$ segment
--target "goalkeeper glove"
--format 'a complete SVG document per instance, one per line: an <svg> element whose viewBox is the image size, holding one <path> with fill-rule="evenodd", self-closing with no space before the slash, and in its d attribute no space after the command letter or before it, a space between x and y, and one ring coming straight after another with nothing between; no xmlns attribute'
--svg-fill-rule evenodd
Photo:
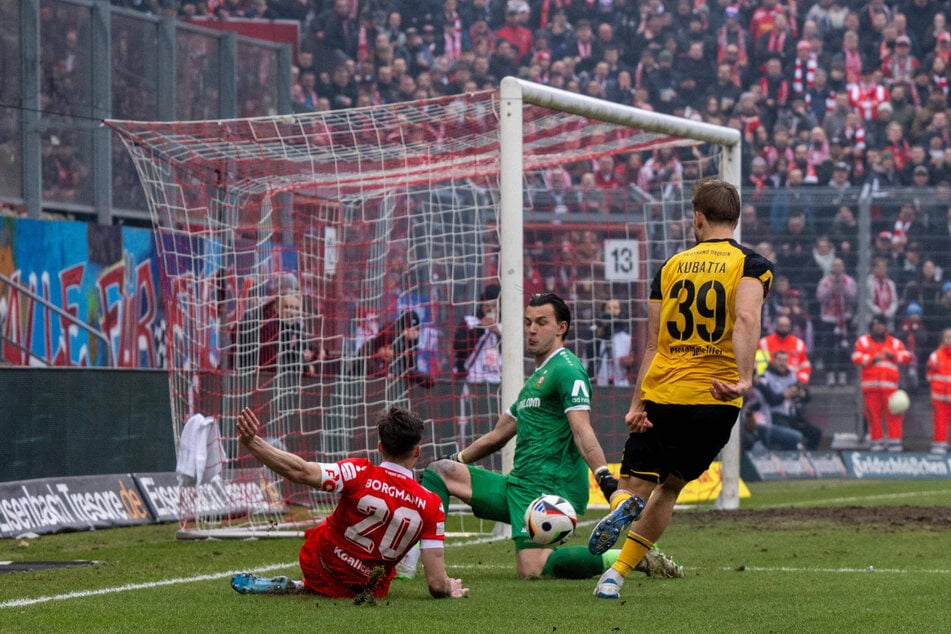
<svg viewBox="0 0 951 634"><path fill-rule="evenodd" d="M600 489L606 500L610 501L610 496L618 489L619 481L610 472L607 466L602 466L593 473Z"/></svg>
<svg viewBox="0 0 951 634"><path fill-rule="evenodd" d="M449 460L465 464L462 457L463 455L463 450L440 456L438 459L441 460Z"/></svg>

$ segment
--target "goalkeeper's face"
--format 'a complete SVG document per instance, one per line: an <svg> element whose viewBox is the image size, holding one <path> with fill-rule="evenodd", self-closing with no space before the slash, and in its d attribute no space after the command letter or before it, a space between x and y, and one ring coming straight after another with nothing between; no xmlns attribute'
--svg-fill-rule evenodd
<svg viewBox="0 0 951 634"><path fill-rule="evenodd" d="M536 360L543 360L555 349L562 345L562 339L567 328L567 323L563 321L559 322L556 317L554 308L550 303L539 306L529 306L525 308L524 327L524 335L527 352L535 356Z"/></svg>

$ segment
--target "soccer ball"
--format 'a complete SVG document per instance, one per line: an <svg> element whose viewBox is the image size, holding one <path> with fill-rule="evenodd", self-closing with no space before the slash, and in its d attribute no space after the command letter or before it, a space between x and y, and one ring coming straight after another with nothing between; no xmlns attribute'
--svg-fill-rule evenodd
<svg viewBox="0 0 951 634"><path fill-rule="evenodd" d="M525 512L524 521L526 531L534 543L544 546L556 545L565 541L572 535L577 524L577 515L572 505L565 499L556 495L547 494L539 497L531 502Z"/></svg>
<svg viewBox="0 0 951 634"><path fill-rule="evenodd" d="M910 406L910 400L907 392L901 389L898 389L889 396L887 405L889 412L893 415L901 414L907 411Z"/></svg>

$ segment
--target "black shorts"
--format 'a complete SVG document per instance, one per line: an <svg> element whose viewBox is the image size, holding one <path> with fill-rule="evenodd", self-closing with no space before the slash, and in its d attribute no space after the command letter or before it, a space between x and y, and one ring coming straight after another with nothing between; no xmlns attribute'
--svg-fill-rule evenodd
<svg viewBox="0 0 951 634"><path fill-rule="evenodd" d="M645 411L653 427L642 433L629 434L622 457L620 473L657 483L663 482L670 473L688 482L697 478L706 470L729 440L731 430L738 418L740 408L728 405L674 405L645 402Z"/></svg>

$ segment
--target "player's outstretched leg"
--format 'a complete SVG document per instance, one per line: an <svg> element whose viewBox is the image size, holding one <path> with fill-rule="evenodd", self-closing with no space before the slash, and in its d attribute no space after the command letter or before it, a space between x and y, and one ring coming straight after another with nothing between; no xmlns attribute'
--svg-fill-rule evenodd
<svg viewBox="0 0 951 634"><path fill-rule="evenodd" d="M633 495L620 504L597 524L593 530L589 539L588 548L591 553L597 555L603 554L615 544L622 532L626 530L630 524L638 518L644 507L645 503L641 497Z"/></svg>
<svg viewBox="0 0 951 634"><path fill-rule="evenodd" d="M269 579L257 576L248 572L235 574L231 580L231 585L234 590L243 594L285 594L298 591L297 584L285 576L277 576Z"/></svg>

